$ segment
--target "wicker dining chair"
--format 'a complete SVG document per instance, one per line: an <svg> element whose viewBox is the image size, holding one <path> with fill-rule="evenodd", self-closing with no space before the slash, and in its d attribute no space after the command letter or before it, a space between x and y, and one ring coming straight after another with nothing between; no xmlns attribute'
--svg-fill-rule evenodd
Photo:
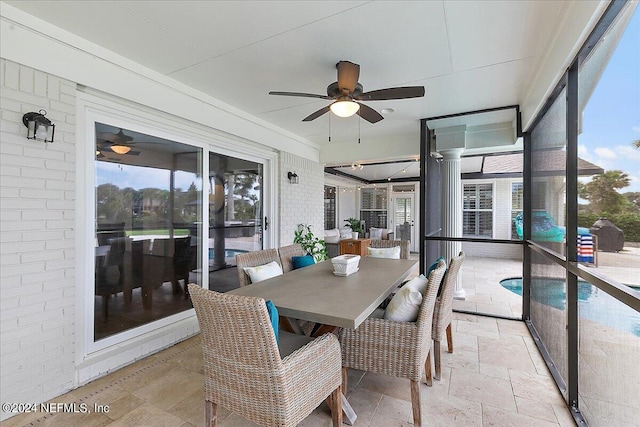
<svg viewBox="0 0 640 427"><path fill-rule="evenodd" d="M284 273L292 271L293 269L292 257L297 256L302 256L306 255L300 244L296 244L280 247L278 250L281 265Z"/></svg>
<svg viewBox="0 0 640 427"><path fill-rule="evenodd" d="M420 380L425 369L427 378L431 376L430 350L433 313L436 298L439 286L446 269L446 263L441 260L438 264L437 268L430 273L426 289L416 322L401 322L375 318L368 318L356 329L343 329L338 333L342 351L343 375L343 389L346 390L347 367L376 373L385 374L410 380L414 425L421 426L420 393Z"/></svg>
<svg viewBox="0 0 640 427"><path fill-rule="evenodd" d="M432 334L435 371L434 377L439 380L441 379L441 352L440 345L446 333L449 354L453 352L452 329L451 325L453 317L453 296L458 274L465 257L464 252L461 251L458 256L451 259L442 284L440 294L436 299L433 317ZM427 378L429 384L432 378Z"/></svg>
<svg viewBox="0 0 640 427"><path fill-rule="evenodd" d="M236 255L236 263L239 279L240 286L245 286L251 284L250 278L243 269L243 267L254 267L266 264L275 260L280 265L280 259L276 249L267 249L244 253L240 253Z"/></svg>
<svg viewBox="0 0 640 427"><path fill-rule="evenodd" d="M279 342L276 341L264 299L226 294L206 290L194 284L188 286L200 327L204 370L205 426L215 426L217 422L217 410L219 405L261 426L295 426L308 416L313 410L326 400L331 409L334 427L340 427L342 422L341 360L339 342L333 334L326 334L316 339L279 331Z"/></svg>
<svg viewBox="0 0 640 427"><path fill-rule="evenodd" d="M400 248L400 259L410 259L410 241L406 240L390 240L372 239L369 246L372 248L391 248L399 246Z"/></svg>

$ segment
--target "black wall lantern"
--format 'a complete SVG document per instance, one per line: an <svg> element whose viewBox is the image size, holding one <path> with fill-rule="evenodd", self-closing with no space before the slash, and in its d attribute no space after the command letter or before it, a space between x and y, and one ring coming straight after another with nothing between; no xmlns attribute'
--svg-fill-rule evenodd
<svg viewBox="0 0 640 427"><path fill-rule="evenodd" d="M27 138L30 139L39 140L45 142L53 142L55 126L50 120L44 116L48 113L42 109L38 113L34 112L30 112L23 115L23 124L28 128Z"/></svg>
<svg viewBox="0 0 640 427"><path fill-rule="evenodd" d="M299 179L297 174L294 172L288 172L288 178L291 184L297 184L299 183Z"/></svg>

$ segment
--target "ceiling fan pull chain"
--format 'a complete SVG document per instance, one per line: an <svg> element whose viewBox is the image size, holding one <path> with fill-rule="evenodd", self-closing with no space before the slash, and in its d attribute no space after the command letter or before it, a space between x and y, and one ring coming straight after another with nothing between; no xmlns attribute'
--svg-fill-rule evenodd
<svg viewBox="0 0 640 427"><path fill-rule="evenodd" d="M329 135L328 140L330 144L331 142L331 116L329 113Z"/></svg>
<svg viewBox="0 0 640 427"><path fill-rule="evenodd" d="M361 121L359 117L358 119L358 143L359 145L361 141L360 137L361 131Z"/></svg>

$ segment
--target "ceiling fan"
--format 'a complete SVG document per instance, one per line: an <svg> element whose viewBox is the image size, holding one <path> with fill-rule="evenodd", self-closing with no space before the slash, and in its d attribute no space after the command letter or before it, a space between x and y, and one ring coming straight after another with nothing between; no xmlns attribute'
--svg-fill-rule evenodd
<svg viewBox="0 0 640 427"><path fill-rule="evenodd" d="M286 92L270 91L269 95L293 96L325 99L335 101L306 117L301 121L311 121L330 111L341 117L349 117L355 114L371 123L376 123L384 118L372 108L362 103L361 101L373 101L403 99L423 97L425 93L425 86L413 86L389 88L363 92L363 86L358 82L360 69L360 65L347 61L341 61L336 64L337 72L337 81L327 86L327 95L292 92Z"/></svg>
<svg viewBox="0 0 640 427"><path fill-rule="evenodd" d="M134 138L131 136L125 134L121 128L118 133L114 133L110 132L102 133L97 136L99 151L107 151L122 155L127 154L134 155L138 155L139 151L131 151L131 149L135 144L131 142Z"/></svg>

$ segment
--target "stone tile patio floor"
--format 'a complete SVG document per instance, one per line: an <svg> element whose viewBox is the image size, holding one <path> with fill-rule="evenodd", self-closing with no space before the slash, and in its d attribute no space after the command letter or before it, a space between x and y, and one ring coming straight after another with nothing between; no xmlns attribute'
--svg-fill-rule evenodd
<svg viewBox="0 0 640 427"><path fill-rule="evenodd" d="M454 325L454 353L443 352L443 377L431 387L421 384L422 408L426 425L441 426L570 426L574 423L524 323L457 313ZM68 413L19 415L2 422L2 427L27 426L66 426L71 425L94 426L199 426L203 424L203 390L202 357L198 335L52 400L56 402L74 402L109 406L109 413L72 414ZM347 396L358 415L356 426L410 426L412 421L409 384L407 380L351 370ZM306 426L331 426L331 417L327 406L323 404L300 424ZM219 426L249 426L254 425L222 408Z"/></svg>
<svg viewBox="0 0 640 427"><path fill-rule="evenodd" d="M574 422L524 323L519 321L456 313L453 328L454 353L442 353L443 377L431 387L421 384L422 408L426 425L441 426L574 426ZM199 426L203 424L203 392L202 357L198 335L56 398L52 402L73 402L109 406L109 412L80 414L60 413L33 413L16 416L2 422L3 427L26 426L67 426L72 424L86 426ZM412 426L409 381L386 376L351 370L347 397L359 416L355 426ZM503 278L521 276L521 264L516 261L474 258L468 257L461 276L467 296L465 301L456 301L456 308L515 317L520 316L521 298L497 284ZM306 426L330 426L331 422L329 409L323 404L300 424ZM223 409L219 413L221 426L249 426L253 424Z"/></svg>

